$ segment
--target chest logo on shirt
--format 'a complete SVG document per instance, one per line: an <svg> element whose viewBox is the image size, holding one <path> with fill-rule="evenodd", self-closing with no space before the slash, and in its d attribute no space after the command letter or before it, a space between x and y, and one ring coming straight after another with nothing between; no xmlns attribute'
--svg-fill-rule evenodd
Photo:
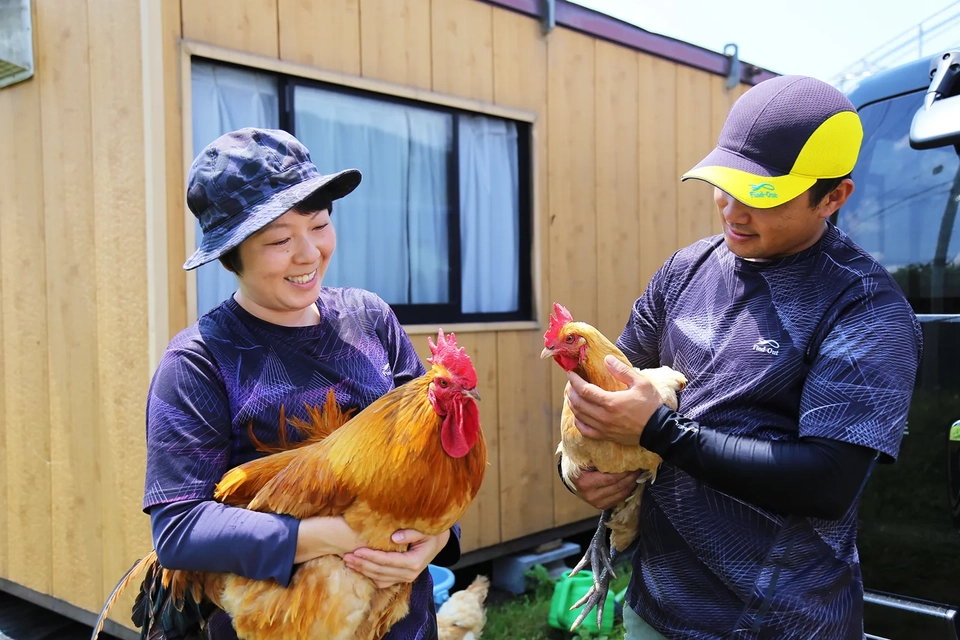
<svg viewBox="0 0 960 640"><path fill-rule="evenodd" d="M392 376L392 372L389 364L384 364L381 370L382 375L386 378L388 378Z"/></svg>
<svg viewBox="0 0 960 640"><path fill-rule="evenodd" d="M760 338L752 348L755 351L769 354L775 356L779 355L780 344L776 340Z"/></svg>

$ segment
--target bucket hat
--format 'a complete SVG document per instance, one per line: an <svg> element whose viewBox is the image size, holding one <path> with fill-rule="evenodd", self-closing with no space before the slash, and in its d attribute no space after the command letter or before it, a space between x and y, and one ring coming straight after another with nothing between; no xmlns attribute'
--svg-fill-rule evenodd
<svg viewBox="0 0 960 640"><path fill-rule="evenodd" d="M207 145L194 161L188 175L187 202L189 208L199 222L203 235L199 246L184 264L184 269L191 270L220 257L306 199L322 189L331 201L344 197L354 190L361 181L361 173L356 169L348 169L324 176L312 162L307 148L292 135L282 130L243 128L223 135Z"/></svg>

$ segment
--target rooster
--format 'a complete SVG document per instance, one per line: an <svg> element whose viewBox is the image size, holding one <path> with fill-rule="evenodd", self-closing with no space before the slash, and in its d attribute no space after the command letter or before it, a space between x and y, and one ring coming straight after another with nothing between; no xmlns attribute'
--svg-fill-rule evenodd
<svg viewBox="0 0 960 640"><path fill-rule="evenodd" d="M483 575L476 577L472 583L465 589L453 593L437 612L439 640L479 640L486 621L486 613L484 605L489 589L489 580Z"/></svg>
<svg viewBox="0 0 960 640"><path fill-rule="evenodd" d="M454 333L446 337L441 329L436 345L429 337L431 369L424 375L387 393L338 427L346 418L328 397L325 413L335 412L305 445L248 462L226 473L216 487L215 498L223 503L302 519L313 516L342 516L351 528L363 534L370 548L403 552L405 545L393 543L390 535L400 529L414 529L433 536L451 528L462 516L480 488L487 464L486 445L479 418L476 372L464 348L458 348ZM154 551L130 569L107 600L91 638L95 640L110 607L124 587L142 572L147 572L134 611L145 639L161 628L168 636L189 638L217 606L230 614L238 637L244 640L277 640L293 638L323 638L329 640L377 640L409 612L410 583L378 589L370 579L346 567L340 555L323 556L300 564L286 589L272 580L253 580L232 574L173 571L160 567Z"/></svg>
<svg viewBox="0 0 960 640"><path fill-rule="evenodd" d="M601 627L603 608L611 577L615 575L613 564L619 556L636 538L640 502L646 481L654 481L662 458L638 445L627 445L584 437L575 425L575 418L567 400L568 384L565 390L560 424L561 438L557 451L561 456L561 471L568 485L586 469L610 473L643 470L636 490L617 506L602 512L597 530L584 556L570 574L574 575L589 563L594 575L594 586L573 608L587 604L571 627L571 631L579 625L593 607L597 606L597 624ZM574 371L587 382L611 392L627 388L609 372L604 362L606 355L612 355L625 364L631 366L625 355L597 329L586 323L574 321L569 311L556 302L548 329L544 336L543 359L551 357L566 371ZM654 385L667 405L676 410L678 406L677 392L685 387L687 380L681 373L665 366L653 369L636 370ZM609 546L605 537L608 527L610 531Z"/></svg>

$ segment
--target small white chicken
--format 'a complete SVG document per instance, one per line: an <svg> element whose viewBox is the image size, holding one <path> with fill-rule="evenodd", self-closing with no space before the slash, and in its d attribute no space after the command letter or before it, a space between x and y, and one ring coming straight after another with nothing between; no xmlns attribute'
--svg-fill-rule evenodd
<svg viewBox="0 0 960 640"><path fill-rule="evenodd" d="M478 575L466 589L453 593L450 597L440 608L437 613L439 640L478 640L481 636L482 631L486 621L486 615L484 603L489 589L489 580L484 576Z"/></svg>

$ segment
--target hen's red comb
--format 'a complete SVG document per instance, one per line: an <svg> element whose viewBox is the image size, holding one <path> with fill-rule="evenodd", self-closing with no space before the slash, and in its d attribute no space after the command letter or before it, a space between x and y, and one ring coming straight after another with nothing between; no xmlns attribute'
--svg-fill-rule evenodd
<svg viewBox="0 0 960 640"><path fill-rule="evenodd" d="M467 389L477 386L477 374L469 356L463 347L458 347L454 332L446 336L441 328L438 334L438 339L436 345L429 336L428 343L433 356L427 360L432 364L436 363L444 367L454 375L461 379L462 385Z"/></svg>
<svg viewBox="0 0 960 640"><path fill-rule="evenodd" d="M544 335L544 339L547 343L555 341L558 336L561 329L565 324L573 320L572 316L568 310L558 303L554 303L554 315L551 315L548 329Z"/></svg>

